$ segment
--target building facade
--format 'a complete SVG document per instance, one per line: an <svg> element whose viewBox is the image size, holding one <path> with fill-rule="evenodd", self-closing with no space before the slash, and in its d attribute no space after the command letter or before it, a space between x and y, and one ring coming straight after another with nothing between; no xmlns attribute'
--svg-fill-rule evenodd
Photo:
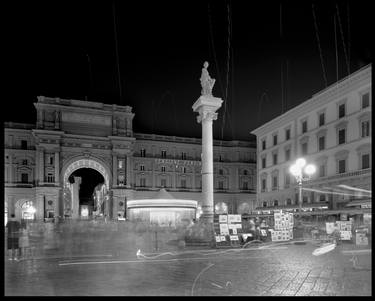
<svg viewBox="0 0 375 301"><path fill-rule="evenodd" d="M310 180L303 182L303 194L302 201L303 207L327 208L332 210L354 206L365 208L371 208L371 122L372 99L371 90L371 65L365 67L318 93L306 101L251 132L257 136L257 208L266 210L272 208L278 209L298 207L298 189L296 181L289 171L290 166L300 157L305 158L307 162L315 165L317 170Z"/></svg>
<svg viewBox="0 0 375 301"><path fill-rule="evenodd" d="M178 199L198 200L198 207L201 202L201 139L151 134L134 133L132 127L134 115L130 106L107 105L102 103L52 98L40 96L35 104L37 115L36 125L7 122L4 126L5 200L6 219L10 213L15 213L17 219L26 218L44 219L59 216L79 217L77 206L72 203L73 191L69 178L77 169L90 168L99 172L107 189L107 208L109 216L113 218L126 214L126 201L149 198L163 187ZM215 208L217 212L240 213L249 212L255 208L256 192L256 152L255 143L243 141L214 141L214 158ZM76 184L79 179L75 178Z"/></svg>

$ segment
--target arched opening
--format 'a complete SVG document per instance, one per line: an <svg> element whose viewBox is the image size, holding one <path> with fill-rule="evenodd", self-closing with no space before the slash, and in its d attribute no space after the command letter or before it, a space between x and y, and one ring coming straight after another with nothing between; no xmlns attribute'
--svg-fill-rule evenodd
<svg viewBox="0 0 375 301"><path fill-rule="evenodd" d="M21 204L21 219L24 220L30 221L35 219L35 214L36 210L34 206L32 201L30 201L28 200Z"/></svg>
<svg viewBox="0 0 375 301"><path fill-rule="evenodd" d="M107 193L107 189L105 184L105 180L102 174L96 170L91 168L81 168L72 172L68 179L70 186L71 197L74 203L78 205L75 209L76 214L81 218L89 218L97 213L103 215L105 210L109 206L105 206L106 200L108 200ZM100 194L101 199L97 199L98 194L97 191L103 191L103 186L105 189L105 193ZM104 200L103 198L107 198Z"/></svg>

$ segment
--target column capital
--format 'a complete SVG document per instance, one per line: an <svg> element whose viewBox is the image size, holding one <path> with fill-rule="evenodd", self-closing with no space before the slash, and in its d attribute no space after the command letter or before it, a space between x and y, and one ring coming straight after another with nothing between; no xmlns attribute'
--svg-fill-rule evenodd
<svg viewBox="0 0 375 301"><path fill-rule="evenodd" d="M203 121L212 121L217 119L217 115L216 111L220 108L222 103L222 99L211 96L201 96L193 105L192 107L194 112L200 113L198 117L197 115L197 122L200 123Z"/></svg>
<svg viewBox="0 0 375 301"><path fill-rule="evenodd" d="M197 117L197 122L200 123L204 121L212 121L217 120L218 113L213 112L209 111L202 111Z"/></svg>

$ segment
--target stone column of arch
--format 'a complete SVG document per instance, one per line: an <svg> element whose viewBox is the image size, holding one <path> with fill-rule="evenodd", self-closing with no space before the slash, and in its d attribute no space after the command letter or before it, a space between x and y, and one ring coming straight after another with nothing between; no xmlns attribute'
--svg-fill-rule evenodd
<svg viewBox="0 0 375 301"><path fill-rule="evenodd" d="M59 151L55 151L55 161L54 159L55 163L55 183L59 183L60 179L59 178Z"/></svg>
<svg viewBox="0 0 375 301"><path fill-rule="evenodd" d="M39 168L39 182L42 183L40 182L45 182L44 179L44 149L39 148L39 166L38 164Z"/></svg>
<svg viewBox="0 0 375 301"><path fill-rule="evenodd" d="M131 166L130 157L129 155L125 157L126 163L126 176L125 183L127 188L130 188L131 186L131 179L130 181L131 173L130 174Z"/></svg>
<svg viewBox="0 0 375 301"><path fill-rule="evenodd" d="M113 181L112 179L113 183L112 186L115 187L118 185L117 171L118 165L117 155L115 154L113 154Z"/></svg>

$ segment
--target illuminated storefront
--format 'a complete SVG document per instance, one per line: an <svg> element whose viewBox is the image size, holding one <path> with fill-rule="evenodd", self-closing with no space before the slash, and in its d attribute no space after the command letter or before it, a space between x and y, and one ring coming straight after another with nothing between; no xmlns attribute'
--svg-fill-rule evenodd
<svg viewBox="0 0 375 301"><path fill-rule="evenodd" d="M127 207L128 213L128 217L130 221L142 221L149 222L153 224L157 224L160 226L171 226L173 227L187 220L194 220L196 216L197 206L197 201L193 200L186 200L176 199L162 188L154 198L139 200L134 200L128 201Z"/></svg>

